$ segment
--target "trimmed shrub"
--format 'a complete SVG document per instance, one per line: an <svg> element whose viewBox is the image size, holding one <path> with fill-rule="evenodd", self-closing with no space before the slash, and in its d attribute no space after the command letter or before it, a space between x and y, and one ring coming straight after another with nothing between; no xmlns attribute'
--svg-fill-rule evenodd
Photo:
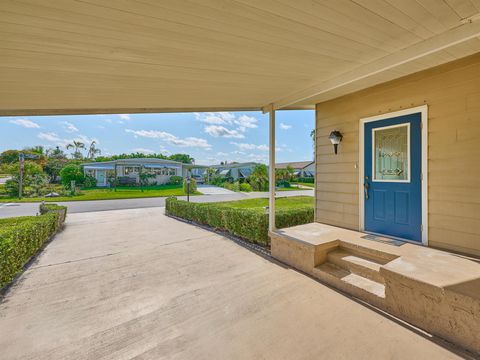
<svg viewBox="0 0 480 360"><path fill-rule="evenodd" d="M251 192L252 190L252 188L250 184L248 183L240 183L240 184L239 188L241 192Z"/></svg>
<svg viewBox="0 0 480 360"><path fill-rule="evenodd" d="M296 182L310 183L314 183L314 177L300 177L296 179Z"/></svg>
<svg viewBox="0 0 480 360"><path fill-rule="evenodd" d="M186 178L183 183L183 189L186 195L189 189L189 193L192 194L196 192L197 190L197 184L195 179L191 177L189 186L188 186Z"/></svg>
<svg viewBox="0 0 480 360"><path fill-rule="evenodd" d="M181 185L183 180L183 177L181 176L171 176L168 183L172 185Z"/></svg>
<svg viewBox="0 0 480 360"><path fill-rule="evenodd" d="M277 180L276 186L282 188L290 188L291 186L290 182L286 180L279 180L278 182Z"/></svg>
<svg viewBox="0 0 480 360"><path fill-rule="evenodd" d="M86 175L84 180L83 187L88 188L93 188L97 186L97 180L95 177L88 175Z"/></svg>
<svg viewBox="0 0 480 360"><path fill-rule="evenodd" d="M268 235L268 215L261 209L253 209L232 208L215 204L203 203L195 203L179 200L174 197L166 198L166 214L185 219L199 224L206 225L225 231L242 238L250 242L259 244L268 247L270 243ZM278 228L290 227L311 222L313 222L313 208L306 208L282 210L276 211L276 224Z"/></svg>
<svg viewBox="0 0 480 360"><path fill-rule="evenodd" d="M29 260L58 230L62 226L66 213L66 207L50 204L46 205L42 204L40 210L42 215L0 219L0 288L2 288L11 282Z"/></svg>

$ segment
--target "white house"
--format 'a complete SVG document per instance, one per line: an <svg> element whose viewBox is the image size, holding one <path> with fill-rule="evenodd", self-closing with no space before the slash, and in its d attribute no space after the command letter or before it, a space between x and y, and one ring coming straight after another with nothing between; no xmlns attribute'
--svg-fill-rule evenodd
<svg viewBox="0 0 480 360"><path fill-rule="evenodd" d="M97 187L109 186L108 179L115 174L119 184L140 184L140 173L148 173L156 175L148 180L150 184L167 184L172 176L185 176L187 172L186 164L179 162L161 159L151 158L135 158L133 159L122 159L111 161L87 163L82 165L84 170L85 175L94 176L97 180Z"/></svg>
<svg viewBox="0 0 480 360"><path fill-rule="evenodd" d="M292 162L276 163L276 169L286 169L290 167L294 170L294 176L299 177L314 177L315 171L315 162L313 161L298 161L296 162Z"/></svg>

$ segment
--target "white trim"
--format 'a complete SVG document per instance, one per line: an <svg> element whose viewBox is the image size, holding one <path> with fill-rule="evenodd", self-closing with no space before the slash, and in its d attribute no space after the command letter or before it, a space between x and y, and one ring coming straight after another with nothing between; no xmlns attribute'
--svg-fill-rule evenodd
<svg viewBox="0 0 480 360"><path fill-rule="evenodd" d="M275 191L276 187L275 180L275 151L276 147L275 132L275 111L272 107L269 113L269 231L273 231L276 229L275 218Z"/></svg>
<svg viewBox="0 0 480 360"><path fill-rule="evenodd" d="M372 167L371 182L382 182L403 183L411 183L411 159L410 154L411 156L410 131L410 123L405 123L403 124L393 125L389 126L374 128L372 130ZM392 180L379 179L375 179L375 168L376 164L375 157L375 132L378 131L393 128L397 128L399 127L407 127L407 147L408 169L408 174L407 172L408 178L405 180L398 180L390 179Z"/></svg>
<svg viewBox="0 0 480 360"><path fill-rule="evenodd" d="M426 246L428 245L428 106L426 105L416 107L360 119L359 122L359 203L359 230L364 232L364 223L365 219L364 210L364 161L364 127L365 123L370 122L387 119L417 113L421 113L421 120L422 156L421 182L422 200L422 224L423 228L422 235L422 244Z"/></svg>

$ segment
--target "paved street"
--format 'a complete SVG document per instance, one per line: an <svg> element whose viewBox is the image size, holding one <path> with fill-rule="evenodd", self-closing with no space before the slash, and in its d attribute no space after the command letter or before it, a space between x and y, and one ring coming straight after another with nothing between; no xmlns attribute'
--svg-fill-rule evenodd
<svg viewBox="0 0 480 360"><path fill-rule="evenodd" d="M158 197L156 198L122 199L114 200L76 201L58 203L68 207L68 213L79 213L97 211L115 210L140 208L161 207L165 205L165 197ZM191 196L190 200L196 202L209 202L238 200L252 198L268 197L268 193L264 192L259 192L243 193L230 191L222 188L214 187L204 187L200 186L199 190L206 195L196 196ZM38 211L39 203L0 203L0 218L19 216L24 216L35 215ZM277 197L294 196L314 196L313 190L300 190L298 191L287 191L277 192ZM181 199L186 199L186 197L178 197Z"/></svg>
<svg viewBox="0 0 480 360"><path fill-rule="evenodd" d="M264 258L215 233L164 216L162 207L71 214L63 231L59 233L10 290L0 305L0 359L28 359L43 360L98 359L242 359L460 359L458 355L437 344L436 340L387 317L271 259Z"/></svg>

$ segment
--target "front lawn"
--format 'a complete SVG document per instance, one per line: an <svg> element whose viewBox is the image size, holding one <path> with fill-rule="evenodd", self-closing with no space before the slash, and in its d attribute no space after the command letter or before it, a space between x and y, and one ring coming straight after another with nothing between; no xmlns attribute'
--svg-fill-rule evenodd
<svg viewBox="0 0 480 360"><path fill-rule="evenodd" d="M15 197L11 197L5 194L0 194L0 202L40 202L44 201L49 202L76 201L99 200L124 199L135 198L165 197L172 196L183 196L187 194L183 191L182 185L159 185L157 186L151 186L142 188L138 187L119 187L115 190L107 188L93 188L80 190L80 193L74 196L63 196L50 198L42 197L37 197L23 198L20 200ZM201 193L197 192L190 195L200 195Z"/></svg>
<svg viewBox="0 0 480 360"><path fill-rule="evenodd" d="M289 197L277 198L275 204L277 210L294 209L309 208L313 208L314 204L314 198L309 196L295 196ZM253 209L261 211L264 211L265 207L269 205L269 201L268 198L252 198L254 199L249 199L234 201L212 203L222 207L236 208L243 209Z"/></svg>

